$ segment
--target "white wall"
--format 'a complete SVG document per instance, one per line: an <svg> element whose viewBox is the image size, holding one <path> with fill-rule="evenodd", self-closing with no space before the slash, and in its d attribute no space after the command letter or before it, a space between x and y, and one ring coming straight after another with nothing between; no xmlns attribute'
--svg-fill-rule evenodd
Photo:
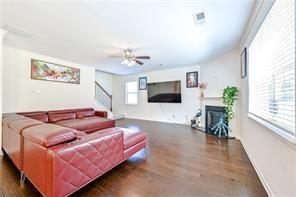
<svg viewBox="0 0 296 197"><path fill-rule="evenodd" d="M269 195L270 196L285 197L296 196L296 145L288 142L267 128L256 122L255 120L248 118L248 78L241 80L242 85L241 96L242 97L241 104L241 140L246 151L253 164ZM262 0L257 2L254 11L252 19L246 29L245 34L243 37L240 51L244 46L248 46L266 15L273 1L264 1L261 6ZM255 21L255 15L258 15Z"/></svg>
<svg viewBox="0 0 296 197"><path fill-rule="evenodd" d="M186 88L186 72L197 71L199 70L199 66L192 66L186 67L172 69L168 69L144 73L135 75L119 76L113 76L113 108L115 113L125 114L129 118L133 118L151 120L169 122L188 123L190 118L194 116L197 110L198 106L197 92L197 88ZM138 105L125 105L125 82L130 81L138 81L138 77L147 77L147 83L155 82L181 80L182 103L147 103L147 90L142 90L138 92Z"/></svg>
<svg viewBox="0 0 296 197"><path fill-rule="evenodd" d="M87 107L91 106L96 107L94 104L94 92L95 70L94 68L89 67L43 55L15 48L8 46L4 46L3 51L3 74L4 72L3 81L3 112L18 112L23 111L44 110L61 109L72 108ZM30 76L31 68L31 58L69 66L79 68L81 73L80 85L73 84L36 80L32 80Z"/></svg>
<svg viewBox="0 0 296 197"><path fill-rule="evenodd" d="M200 69L201 81L208 83L205 91L205 97L203 101L203 107L206 105L212 105L223 106L221 99L223 93L223 89L228 86L237 86L240 90L240 61L239 50L235 49L218 57L211 60L200 65ZM234 110L236 115L234 119L230 122L230 126L233 132L229 134L236 137L240 137L240 96L239 100L235 102ZM201 121L204 122L204 115Z"/></svg>
<svg viewBox="0 0 296 197"><path fill-rule="evenodd" d="M2 99L3 95L2 88L3 90L2 85L3 69L3 37L5 33L0 27L0 98L1 96L0 101L0 122L2 126L2 110L3 112L2 105ZM0 146L1 148L2 146L2 127L0 127ZM0 155L2 155L3 154L2 149L2 147L0 150ZM0 10L1 12L1 7Z"/></svg>
<svg viewBox="0 0 296 197"><path fill-rule="evenodd" d="M207 86L205 92L205 96L211 97L222 96L223 90L226 86L240 86L240 61L239 52L238 50L234 50L213 59L210 61L203 63L200 65L201 71L201 81L206 82L207 82Z"/></svg>
<svg viewBox="0 0 296 197"><path fill-rule="evenodd" d="M112 94L112 87L113 79L113 75L108 73L96 70L95 73L95 79L111 96Z"/></svg>
<svg viewBox="0 0 296 197"><path fill-rule="evenodd" d="M129 118L133 118L151 120L169 122L173 122L185 124L189 124L189 120L194 117L200 105L198 88L186 88L186 72L199 71L199 81L206 82L208 83L205 93L205 98L203 102L204 105L215 105L222 106L220 97L222 96L223 89L227 86L239 86L239 56L237 50L234 50L220 57L218 57L209 62L202 63L200 66L193 66L168 69L144 73L136 75L120 76L114 76L113 81L113 108L115 113L120 113L124 114ZM164 81L181 80L182 102L181 104L169 103L147 103L147 90L139 91L138 101L138 105L125 105L125 82L134 80L138 81L138 77L147 77L148 82L157 82ZM239 118L236 118L233 128L234 133L238 133L239 127ZM240 111L238 106L236 111Z"/></svg>

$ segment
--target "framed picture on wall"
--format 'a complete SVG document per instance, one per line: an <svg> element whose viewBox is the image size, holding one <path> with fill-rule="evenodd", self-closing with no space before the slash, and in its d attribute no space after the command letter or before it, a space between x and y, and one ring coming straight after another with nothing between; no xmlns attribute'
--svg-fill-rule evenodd
<svg viewBox="0 0 296 197"><path fill-rule="evenodd" d="M186 73L186 84L187 88L193 88L198 87L198 72L196 71L192 72L190 72Z"/></svg>
<svg viewBox="0 0 296 197"><path fill-rule="evenodd" d="M139 80L139 90L147 90L147 77L140 77Z"/></svg>
<svg viewBox="0 0 296 197"><path fill-rule="evenodd" d="M39 60L31 59L31 79L43 80L50 81L67 83L76 84L80 84L80 69L70 67L52 63Z"/></svg>
<svg viewBox="0 0 296 197"><path fill-rule="evenodd" d="M241 61L241 77L242 79L246 77L247 75L247 67L248 61L247 61L248 59L247 54L248 56L247 52L247 48L245 47L241 53L241 59L240 57Z"/></svg>

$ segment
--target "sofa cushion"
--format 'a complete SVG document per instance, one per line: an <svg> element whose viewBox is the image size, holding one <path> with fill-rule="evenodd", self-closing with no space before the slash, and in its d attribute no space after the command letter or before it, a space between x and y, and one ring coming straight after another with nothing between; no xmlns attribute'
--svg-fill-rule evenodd
<svg viewBox="0 0 296 197"><path fill-rule="evenodd" d="M43 111L40 111L36 112L32 112L18 113L19 115L23 115L23 116L31 118L37 120L41 121L45 123L48 123L49 121L47 113Z"/></svg>
<svg viewBox="0 0 296 197"><path fill-rule="evenodd" d="M124 148L125 150L141 142L146 139L146 133L145 133L141 131L135 130L133 129L121 128L123 132L124 138Z"/></svg>
<svg viewBox="0 0 296 197"><path fill-rule="evenodd" d="M92 108L84 108L82 109L77 109L75 110L76 116L77 118L81 118L95 116L95 110Z"/></svg>
<svg viewBox="0 0 296 197"><path fill-rule="evenodd" d="M62 110L48 111L48 117L50 122L55 122L64 120L75 119L76 117L75 111L70 109L71 110Z"/></svg>
<svg viewBox="0 0 296 197"><path fill-rule="evenodd" d="M51 124L41 124L43 125L39 125L24 129L23 134L24 137L40 145L48 148L49 147L76 139L75 130L57 125Z"/></svg>
<svg viewBox="0 0 296 197"><path fill-rule="evenodd" d="M74 129L81 131L90 130L88 129L98 128L104 124L112 121L113 122L115 121L113 120L99 117L93 116L95 117L87 117L80 119L65 120L56 122L54 123L56 124Z"/></svg>
<svg viewBox="0 0 296 197"><path fill-rule="evenodd" d="M23 130L30 127L38 125L44 124L43 122L39 121L29 118L24 117L23 119L14 120L8 123L8 127L12 129L21 134L22 134Z"/></svg>

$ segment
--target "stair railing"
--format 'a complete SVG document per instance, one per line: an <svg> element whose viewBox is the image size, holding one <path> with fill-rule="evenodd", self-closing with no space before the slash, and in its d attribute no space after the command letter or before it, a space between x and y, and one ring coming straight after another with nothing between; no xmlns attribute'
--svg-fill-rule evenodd
<svg viewBox="0 0 296 197"><path fill-rule="evenodd" d="M96 80L95 83L95 96L96 100L100 102L102 104L108 109L111 111L112 111L112 95L110 95Z"/></svg>

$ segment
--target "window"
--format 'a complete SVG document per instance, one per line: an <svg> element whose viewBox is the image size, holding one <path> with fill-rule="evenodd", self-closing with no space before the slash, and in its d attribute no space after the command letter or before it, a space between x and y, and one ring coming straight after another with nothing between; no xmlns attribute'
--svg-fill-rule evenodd
<svg viewBox="0 0 296 197"><path fill-rule="evenodd" d="M295 131L295 4L294 0L276 0L260 28L248 49L249 59L249 113L275 128L279 129L284 135L289 134L290 137L296 136Z"/></svg>
<svg viewBox="0 0 296 197"><path fill-rule="evenodd" d="M134 81L130 82L126 82L126 104L135 105L137 104L137 81Z"/></svg>

